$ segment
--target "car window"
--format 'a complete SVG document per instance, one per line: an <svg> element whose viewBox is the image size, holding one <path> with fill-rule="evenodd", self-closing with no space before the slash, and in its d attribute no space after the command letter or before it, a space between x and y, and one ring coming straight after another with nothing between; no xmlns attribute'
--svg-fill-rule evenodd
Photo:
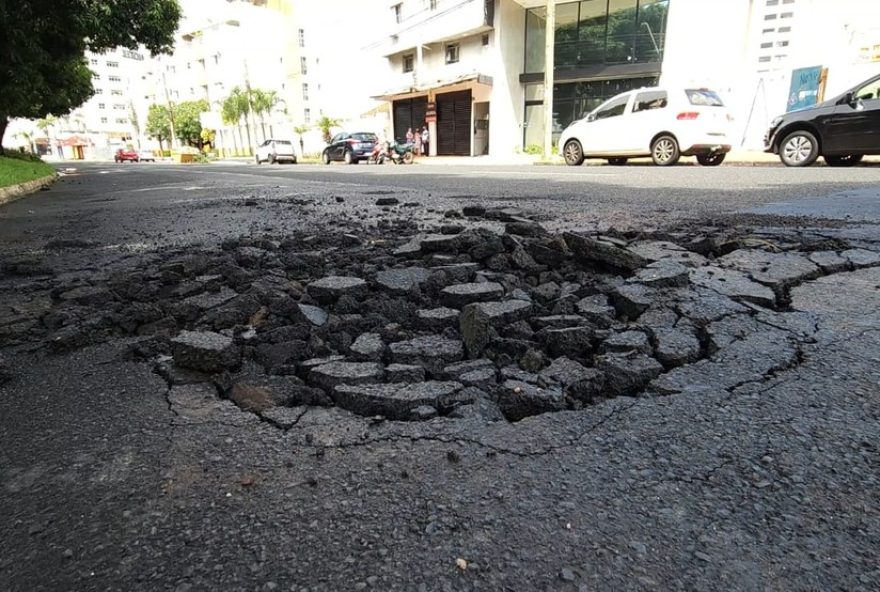
<svg viewBox="0 0 880 592"><path fill-rule="evenodd" d="M705 89L689 89L685 91L691 105L698 106L723 107L723 102L716 92Z"/></svg>
<svg viewBox="0 0 880 592"><path fill-rule="evenodd" d="M282 140L274 140L274 143L278 145L290 145L291 143L290 141Z"/></svg>
<svg viewBox="0 0 880 592"><path fill-rule="evenodd" d="M344 134L340 133L338 134L337 134L331 139L331 143L336 143L342 140Z"/></svg>
<svg viewBox="0 0 880 592"><path fill-rule="evenodd" d="M876 100L880 99L880 78L867 84L858 89L855 94L857 97L863 100Z"/></svg>
<svg viewBox="0 0 880 592"><path fill-rule="evenodd" d="M639 93L636 96L633 107L633 112L645 111L665 108L668 103L668 96L666 91L651 91Z"/></svg>
<svg viewBox="0 0 880 592"><path fill-rule="evenodd" d="M630 96L631 95L627 94L613 99L598 109L595 113L595 119L598 120L622 115L624 112Z"/></svg>
<svg viewBox="0 0 880 592"><path fill-rule="evenodd" d="M376 135L371 133L352 133L352 138L362 142L376 142L378 139Z"/></svg>

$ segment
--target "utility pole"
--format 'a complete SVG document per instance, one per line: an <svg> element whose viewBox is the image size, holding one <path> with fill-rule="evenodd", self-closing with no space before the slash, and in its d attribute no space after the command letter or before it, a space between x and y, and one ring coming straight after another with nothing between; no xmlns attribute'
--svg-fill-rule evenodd
<svg viewBox="0 0 880 592"><path fill-rule="evenodd" d="M553 141L553 95L555 60L554 56L555 42L555 0L547 0L546 11L545 36L544 95L544 156L547 160L552 157Z"/></svg>
<svg viewBox="0 0 880 592"><path fill-rule="evenodd" d="M170 99L170 94L168 90L165 71L163 71L162 75L164 91L169 114L171 138L171 149L173 150L177 144L174 120L174 114L173 105Z"/></svg>
<svg viewBox="0 0 880 592"><path fill-rule="evenodd" d="M249 73L247 60L245 57L244 63L246 96L248 105L248 109L254 129L254 136L255 144L259 144L257 137L257 128L255 116L252 99L252 92L249 79ZM263 138L264 142L265 138Z"/></svg>

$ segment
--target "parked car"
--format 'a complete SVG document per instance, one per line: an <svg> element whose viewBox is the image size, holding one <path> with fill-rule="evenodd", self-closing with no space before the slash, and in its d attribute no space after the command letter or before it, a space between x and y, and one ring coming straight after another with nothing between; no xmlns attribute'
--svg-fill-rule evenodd
<svg viewBox="0 0 880 592"><path fill-rule="evenodd" d="M137 153L139 161L148 162L155 162L156 160L153 151L140 151Z"/></svg>
<svg viewBox="0 0 880 592"><path fill-rule="evenodd" d="M851 166L857 164L866 154L880 154L880 76L876 76L825 102L776 117L771 123L764 140L766 152L778 154L783 164L793 167L810 166L821 155L829 166Z"/></svg>
<svg viewBox="0 0 880 592"><path fill-rule="evenodd" d="M669 166L676 164L682 156L696 156L699 163L706 166L719 166L732 146L728 136L731 117L717 93L708 89L671 89L652 87L622 93L610 99L588 114L584 119L574 122L563 131L559 141L559 149L568 165L579 166L586 158L603 158L613 165L624 165L629 158L650 156L656 165Z"/></svg>
<svg viewBox="0 0 880 592"><path fill-rule="evenodd" d="M114 156L114 162L119 163L128 161L133 162L139 162L140 158L139 154L133 150L121 149L120 147L116 152Z"/></svg>
<svg viewBox="0 0 880 592"><path fill-rule="evenodd" d="M292 142L288 140L272 139L268 139L259 145L256 151L255 160L258 165L263 162L267 162L271 164L284 161L290 162L295 164L297 161Z"/></svg>
<svg viewBox="0 0 880 592"><path fill-rule="evenodd" d="M337 134L331 139L330 144L322 151L322 160L326 165L333 161L341 161L347 164L356 164L360 161L369 159L378 140L376 134L365 132L358 132L352 133L342 132Z"/></svg>

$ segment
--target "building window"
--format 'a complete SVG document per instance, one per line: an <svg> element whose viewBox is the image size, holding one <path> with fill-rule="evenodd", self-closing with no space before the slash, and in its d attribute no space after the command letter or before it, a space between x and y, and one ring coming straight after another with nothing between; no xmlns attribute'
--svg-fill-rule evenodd
<svg viewBox="0 0 880 592"><path fill-rule="evenodd" d="M92 79L95 80L100 80L101 78L102 77L98 74L93 72L92 75Z"/></svg>
<svg viewBox="0 0 880 592"><path fill-rule="evenodd" d="M775 32L777 30L774 28L766 28L761 32L764 34L770 34Z"/></svg>
<svg viewBox="0 0 880 592"><path fill-rule="evenodd" d="M127 123L127 119L123 118L117 118L116 121L117 124L125 124Z"/></svg>
<svg viewBox="0 0 880 592"><path fill-rule="evenodd" d="M765 21L776 20L778 15L774 13L772 14L768 14L764 16L764 19Z"/></svg>
<svg viewBox="0 0 880 592"><path fill-rule="evenodd" d="M98 60L96 59L90 59L90 64L94 66L98 65Z"/></svg>
<svg viewBox="0 0 880 592"><path fill-rule="evenodd" d="M794 0L783 0L783 4L792 4L796 1Z"/></svg>
<svg viewBox="0 0 880 592"><path fill-rule="evenodd" d="M108 123L108 118L106 117L101 117L100 120L100 122L104 124Z"/></svg>
<svg viewBox="0 0 880 592"><path fill-rule="evenodd" d="M122 90L114 89L111 90L111 95L118 96L122 96L123 94Z"/></svg>
<svg viewBox="0 0 880 592"><path fill-rule="evenodd" d="M101 88L95 88L95 94L103 94L103 89Z"/></svg>
<svg viewBox="0 0 880 592"><path fill-rule="evenodd" d="M778 31L780 32L778 33L787 33L791 32L791 28L790 26L786 26L784 27L780 27Z"/></svg>
<svg viewBox="0 0 880 592"><path fill-rule="evenodd" d="M304 123L307 124L311 123L311 117L310 108L305 108L303 114L304 112Z"/></svg>
<svg viewBox="0 0 880 592"><path fill-rule="evenodd" d="M771 6L776 6L779 4L779 0L766 0L766 6L770 7Z"/></svg>
<svg viewBox="0 0 880 592"><path fill-rule="evenodd" d="M307 83L303 83L302 86L302 95L303 101L308 101L309 99L309 88Z"/></svg>
<svg viewBox="0 0 880 592"><path fill-rule="evenodd" d="M445 63L448 64L458 63L460 56L460 47L458 43L446 44L445 55Z"/></svg>
<svg viewBox="0 0 880 592"><path fill-rule="evenodd" d="M773 43L771 42L765 42L760 44L760 47L763 49L769 48L773 46Z"/></svg>
<svg viewBox="0 0 880 592"><path fill-rule="evenodd" d="M483 34L481 40L482 46L488 46L489 44L489 35L487 34Z"/></svg>
<svg viewBox="0 0 880 592"><path fill-rule="evenodd" d="M394 11L395 22L399 24L400 22L401 24L401 4L397 4L392 7L393 13Z"/></svg>
<svg viewBox="0 0 880 592"><path fill-rule="evenodd" d="M304 29L299 29L298 31L298 35L299 47L304 48L305 46L305 33Z"/></svg>
<svg viewBox="0 0 880 592"><path fill-rule="evenodd" d="M793 12L783 12L780 16L781 19L793 18Z"/></svg>
<svg viewBox="0 0 880 592"><path fill-rule="evenodd" d="M770 62L771 58L770 56L762 56L758 58L759 63L763 63Z"/></svg>
<svg viewBox="0 0 880 592"><path fill-rule="evenodd" d="M108 68L117 68L119 67L119 63L114 61L108 61L107 60L106 65Z"/></svg>
<svg viewBox="0 0 880 592"><path fill-rule="evenodd" d="M429 6L430 10L436 10L437 6L437 0L429 0Z"/></svg>
<svg viewBox="0 0 880 592"><path fill-rule="evenodd" d="M219 53L213 55L214 63L215 65L219 65L220 55Z"/></svg>
<svg viewBox="0 0 880 592"><path fill-rule="evenodd" d="M117 76L109 76L108 79L111 82L121 82L121 78Z"/></svg>
<svg viewBox="0 0 880 592"><path fill-rule="evenodd" d="M98 106L99 109L105 109L106 107L105 103L99 103Z"/></svg>
<svg viewBox="0 0 880 592"><path fill-rule="evenodd" d="M124 104L114 104L113 107L114 110L124 110L126 109L126 105Z"/></svg>
<svg viewBox="0 0 880 592"><path fill-rule="evenodd" d="M303 56L303 57L300 58L301 68L301 74L306 75L308 70L307 65L307 58Z"/></svg>
<svg viewBox="0 0 880 592"><path fill-rule="evenodd" d="M403 72L405 73L414 72L414 54L407 54L403 56Z"/></svg>
<svg viewBox="0 0 880 592"><path fill-rule="evenodd" d="M778 41L776 44L777 47L786 47L789 45L789 41Z"/></svg>

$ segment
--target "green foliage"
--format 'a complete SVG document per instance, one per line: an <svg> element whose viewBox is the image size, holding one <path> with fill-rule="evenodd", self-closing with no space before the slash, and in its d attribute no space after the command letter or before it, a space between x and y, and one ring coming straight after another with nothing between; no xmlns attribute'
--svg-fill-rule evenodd
<svg viewBox="0 0 880 592"><path fill-rule="evenodd" d="M320 118L315 124L315 127L321 130L323 139L327 143L329 143L331 139L331 129L339 126L341 122L337 119L331 118L325 115Z"/></svg>
<svg viewBox="0 0 880 592"><path fill-rule="evenodd" d="M253 111L261 117L268 115L282 102L278 96L276 91L266 91L259 89L250 89L250 100Z"/></svg>
<svg viewBox="0 0 880 592"><path fill-rule="evenodd" d="M174 106L174 115L175 131L179 140L193 146L201 146L203 141L201 137L202 127L200 121L200 114L210 109L208 102L205 100L198 100L196 101L188 101L180 103Z"/></svg>
<svg viewBox="0 0 880 592"><path fill-rule="evenodd" d="M23 154L16 151L9 151L7 157L0 157L0 187L6 187L45 177L53 174L55 169L43 162L38 158Z"/></svg>
<svg viewBox="0 0 880 592"><path fill-rule="evenodd" d="M236 86L221 104L221 115L224 122L228 125L236 125L240 123L241 119L250 114L251 108L247 92Z"/></svg>
<svg viewBox="0 0 880 592"><path fill-rule="evenodd" d="M93 0L70 0L50 2L39 0L0 0L0 141L10 118L19 117L35 119L49 114L58 116L66 114L90 98L93 94L92 75L84 55L86 50L101 52L120 46L135 50L142 44L153 53L171 52L175 32L181 13L177 0L115 0L111 2L97 2Z"/></svg>
<svg viewBox="0 0 880 592"><path fill-rule="evenodd" d="M149 106L145 130L148 136L161 142L170 140L171 136L170 116L168 108L163 105L153 104Z"/></svg>
<svg viewBox="0 0 880 592"><path fill-rule="evenodd" d="M543 154L543 146L536 144L530 144L524 149L524 153L532 155L539 155Z"/></svg>

